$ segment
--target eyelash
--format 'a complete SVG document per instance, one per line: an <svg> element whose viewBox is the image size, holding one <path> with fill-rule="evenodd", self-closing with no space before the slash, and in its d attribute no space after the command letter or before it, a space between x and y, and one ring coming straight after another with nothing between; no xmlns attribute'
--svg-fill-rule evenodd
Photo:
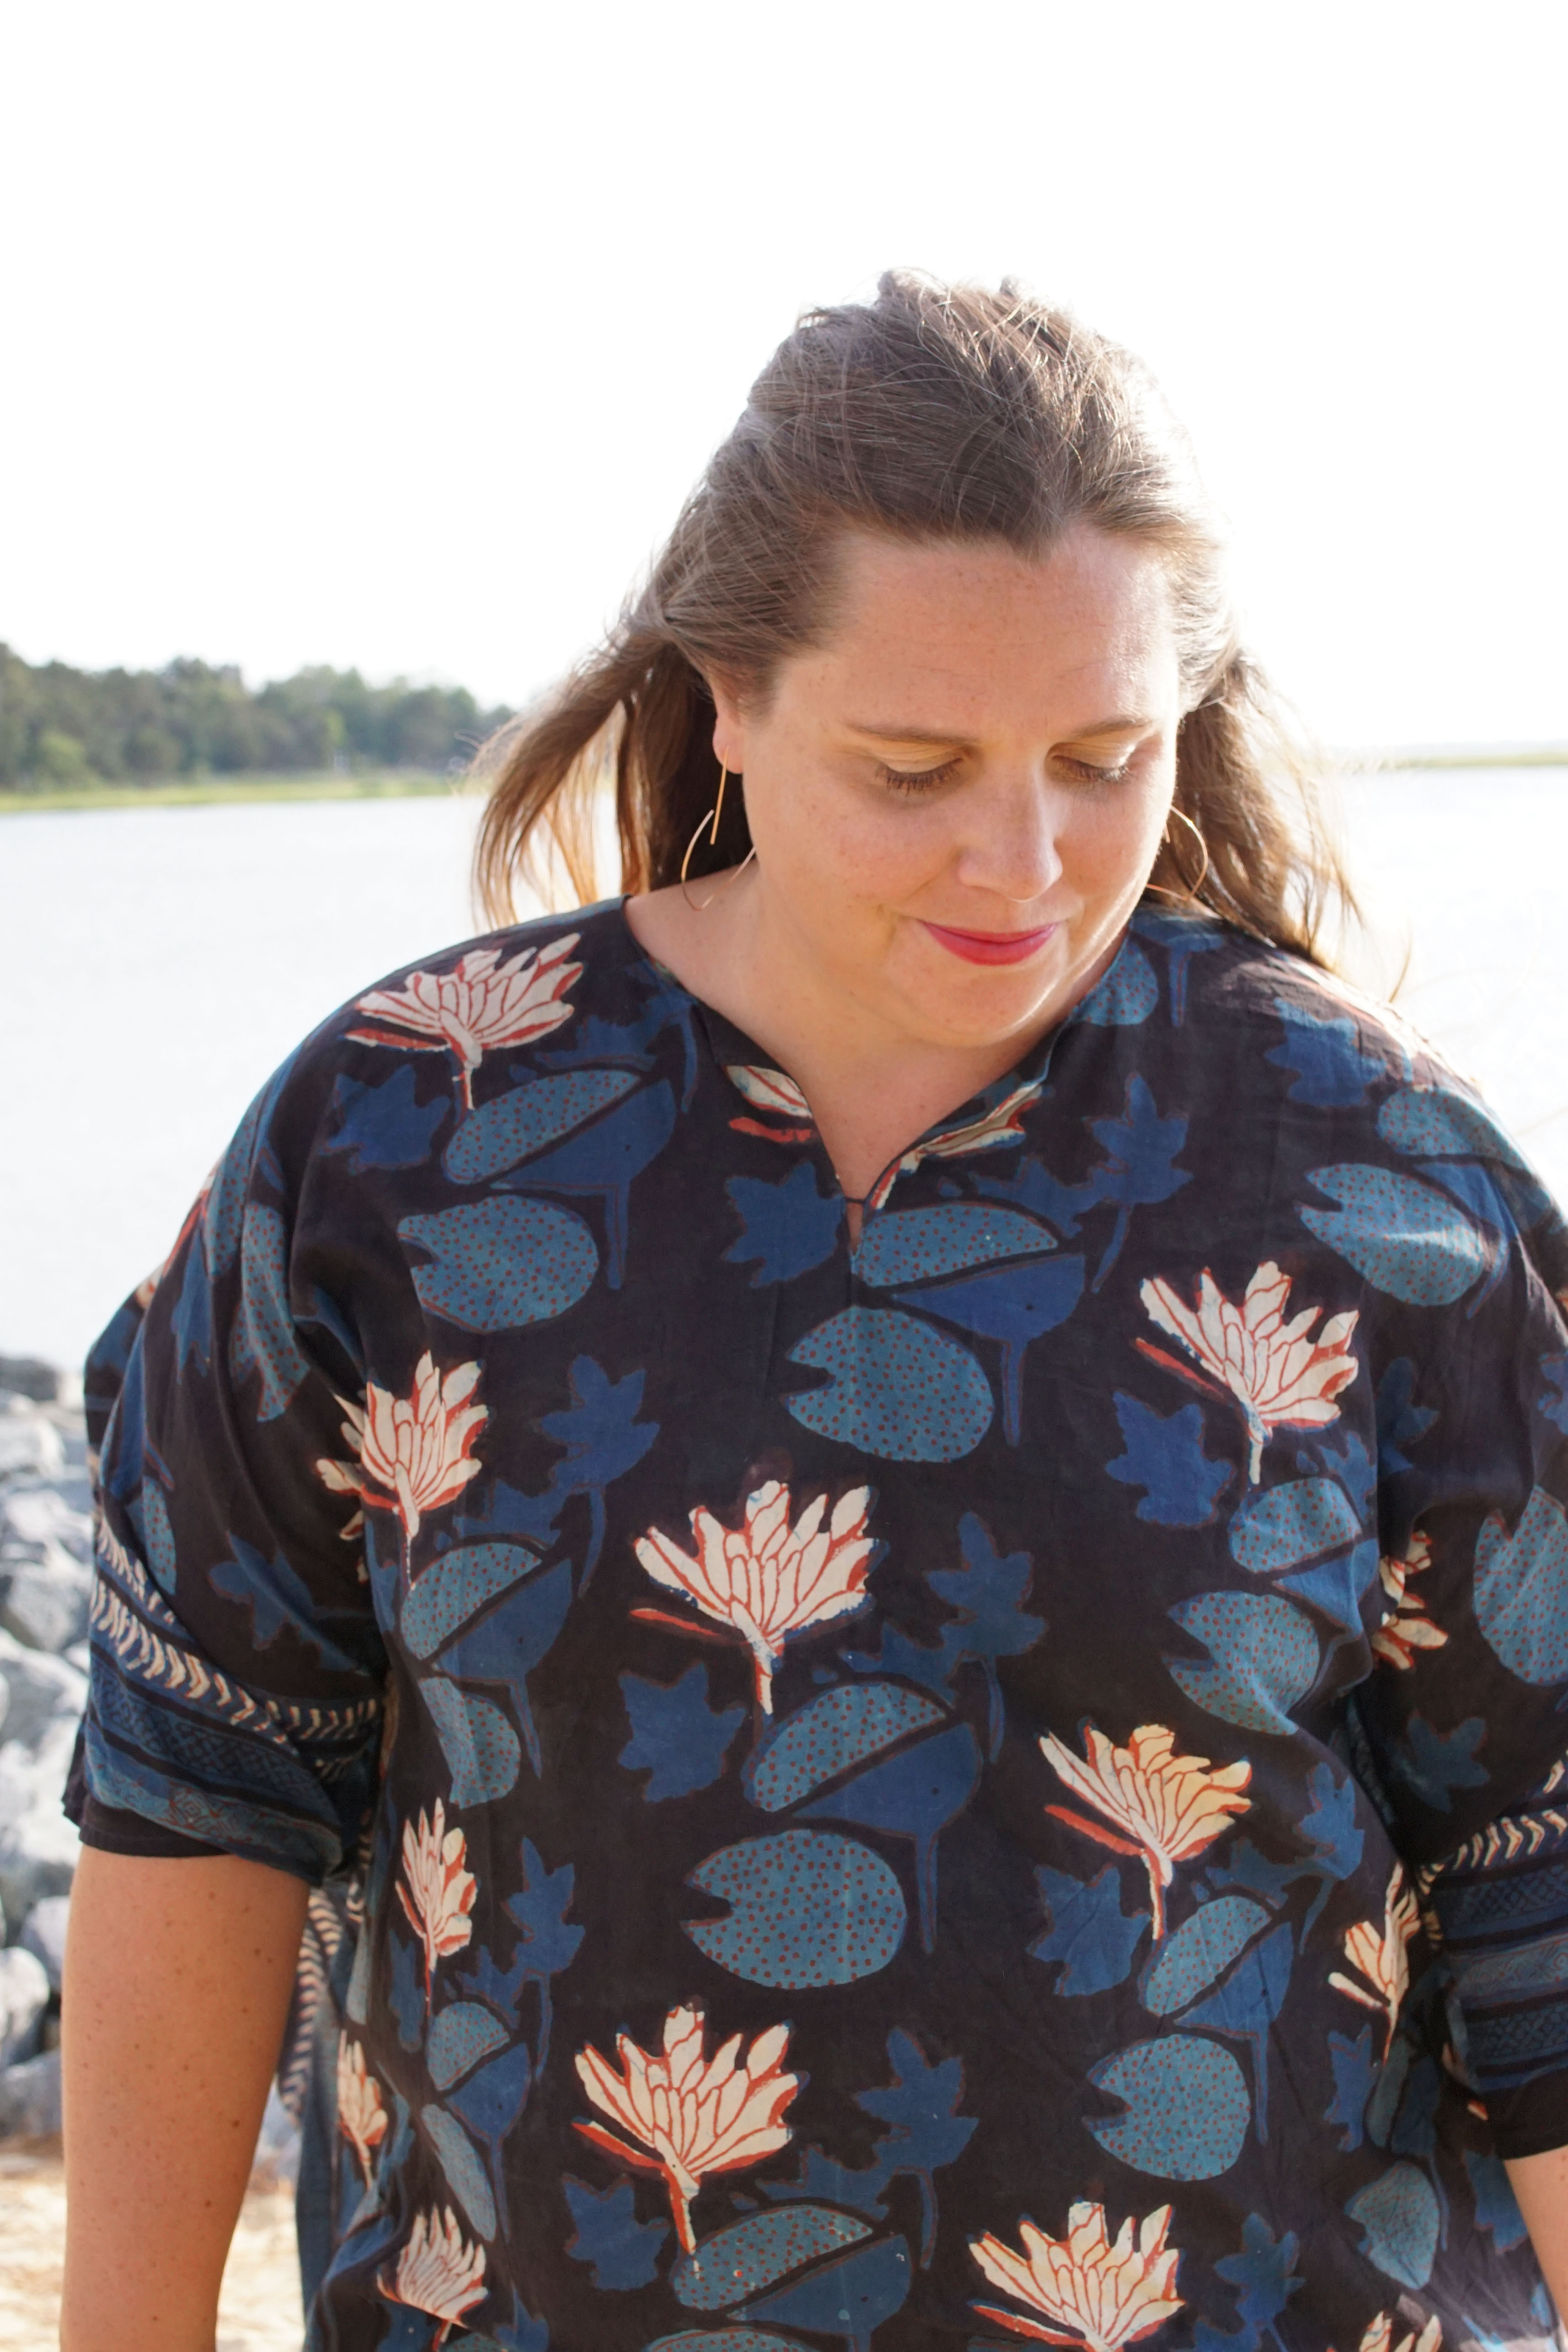
<svg viewBox="0 0 1568 2352"><path fill-rule="evenodd" d="M880 779L893 790L912 796L947 782L957 772L962 762L956 757L931 770L921 772L900 772L885 765L879 767Z"/></svg>
<svg viewBox="0 0 1568 2352"><path fill-rule="evenodd" d="M911 797L950 781L963 763L955 758L932 770L922 772L900 772L883 764L879 770L880 778L889 788ZM1130 759L1113 769L1097 768L1084 761L1062 759L1057 764L1071 772L1074 780L1092 786L1112 786L1124 779L1131 766Z"/></svg>

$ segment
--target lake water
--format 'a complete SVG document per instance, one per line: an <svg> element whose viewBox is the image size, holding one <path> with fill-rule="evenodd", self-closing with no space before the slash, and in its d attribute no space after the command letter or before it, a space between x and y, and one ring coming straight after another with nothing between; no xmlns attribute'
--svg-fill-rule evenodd
<svg viewBox="0 0 1568 2352"><path fill-rule="evenodd" d="M0 1350L75 1362L120 1297L166 1253L190 1200L266 1075L322 1015L379 975L474 931L466 877L477 803L457 797L37 814L0 817ZM1385 994L1409 960L1398 999L1406 1011L1484 1090L1561 1198L1568 1196L1568 771L1477 771L1356 777L1342 784L1343 829L1373 928L1354 965L1362 983Z"/></svg>

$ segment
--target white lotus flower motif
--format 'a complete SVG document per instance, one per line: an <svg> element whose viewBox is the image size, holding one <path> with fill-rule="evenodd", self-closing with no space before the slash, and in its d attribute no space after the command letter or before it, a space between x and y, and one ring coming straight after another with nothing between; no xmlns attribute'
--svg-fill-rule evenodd
<svg viewBox="0 0 1568 2352"><path fill-rule="evenodd" d="M472 1080L486 1050L523 1045L550 1033L571 1016L566 993L583 966L563 961L580 936L573 933L503 961L499 948L469 950L449 971L414 971L397 990L373 990L357 1001L356 1011L372 1016L371 1024L348 1032L355 1040L419 1051L448 1050L457 1058L462 1102L472 1108Z"/></svg>
<svg viewBox="0 0 1568 2352"><path fill-rule="evenodd" d="M486 2256L482 2245L466 2243L454 2212L448 2210L416 2215L407 2240L401 2250L392 2284L378 2282L384 2297L435 2316L444 2323L433 2339L435 2347L444 2344L451 2330L485 2295Z"/></svg>
<svg viewBox="0 0 1568 2352"><path fill-rule="evenodd" d="M1165 1891L1173 1882L1176 1864L1202 1852L1249 1807L1250 1764L1244 1761L1216 1769L1206 1758L1176 1754L1173 1731L1155 1724L1135 1728L1126 1748L1119 1748L1092 1725L1086 1727L1087 1761L1079 1759L1054 1734L1042 1737L1040 1745L1059 1778L1124 1835L1118 1835L1065 1807L1051 1806L1046 1810L1113 1850L1137 1856L1146 1867L1151 1895L1153 1940L1157 1943L1165 1934Z"/></svg>
<svg viewBox="0 0 1568 2352"><path fill-rule="evenodd" d="M396 1509L409 1540L418 1534L423 1516L454 1499L483 1466L469 1452L488 1415L486 1407L468 1403L481 1374L478 1361L466 1362L441 1377L429 1352L419 1360L411 1396L402 1400L371 1382L363 1409L340 1397L346 1418L342 1433L358 1456L357 1465L319 1458L317 1474L332 1491L356 1493L371 1506Z"/></svg>
<svg viewBox="0 0 1568 2352"><path fill-rule="evenodd" d="M1021 1115L1040 1097L1046 1083L1044 1077L1022 1083L993 1108L958 1127L941 1131L913 1145L882 1174L866 1201L866 1210L872 1213L884 1206L899 1176L914 1171L927 1158L945 1159L964 1156L981 1150L1005 1146L1022 1139Z"/></svg>
<svg viewBox="0 0 1568 2352"><path fill-rule="evenodd" d="M433 1819L421 1811L417 1829L411 1821L404 1823L402 1844L403 1872L408 1885L398 1885L399 1901L423 1943L427 2010L434 1969L439 1959L468 1946L472 1934L471 1914L477 1893L477 1881L465 1868L465 1834L459 1829L446 1830L443 1800L435 1800Z"/></svg>
<svg viewBox="0 0 1568 2352"><path fill-rule="evenodd" d="M1431 1567L1432 1542L1425 1533L1413 1533L1401 1558L1383 1557L1379 1560L1380 1579L1391 1607L1371 1639L1372 1649L1402 1671L1414 1666L1416 1651L1445 1646L1450 1636L1425 1615L1421 1597L1406 1591L1409 1578L1423 1574Z"/></svg>
<svg viewBox="0 0 1568 2352"><path fill-rule="evenodd" d="M1025 2219L1019 2226L1025 2252L1018 2253L990 2233L969 2244L972 2255L992 2284L1031 2307L1048 2325L997 2306L976 2305L980 2315L1025 2337L1059 2346L1085 2347L1085 2352L1113 2352L1155 2333L1185 2306L1174 2291L1180 2251L1166 2246L1172 2209L1167 2205L1148 2215L1136 2229L1130 2216L1112 2243L1103 2206L1079 2200L1069 2210L1067 2238L1055 2241Z"/></svg>
<svg viewBox="0 0 1568 2352"><path fill-rule="evenodd" d="M1363 1985L1336 1971L1331 1973L1328 1981L1342 1993L1385 2019L1385 2055L1390 2046L1409 1981L1407 1947L1420 1922L1416 1895L1405 1886L1402 1872L1396 1868L1389 1883L1383 1926L1371 1921L1359 1922L1344 1933L1343 1948L1347 1960L1367 1981Z"/></svg>
<svg viewBox="0 0 1568 2352"><path fill-rule="evenodd" d="M806 1097L797 1083L786 1074L766 1065L726 1065L727 1076L755 1108L779 1113L810 1126L812 1117Z"/></svg>
<svg viewBox="0 0 1568 2352"><path fill-rule="evenodd" d="M689 2207L707 2175L751 2166L787 2145L793 2134L780 2119L799 2087L798 2076L782 2072L790 2028L781 2024L760 2033L743 2055L741 2034L733 2035L709 2058L705 2055L706 2021L702 2003L693 2001L668 2012L660 2052L646 2051L623 2034L617 2038L618 2074L591 2044L576 2059L577 2073L591 2102L629 2134L635 2147L594 2123L577 2123L578 2132L623 2164L664 2177L680 2243L687 2253L695 2248Z"/></svg>
<svg viewBox="0 0 1568 2352"><path fill-rule="evenodd" d="M1222 1296L1207 1268L1201 1275L1197 1303L1189 1307L1169 1282L1157 1277L1144 1282L1139 1296L1155 1324L1176 1338L1202 1370L1199 1374L1143 1340L1135 1342L1142 1352L1197 1386L1216 1389L1239 1404L1250 1441L1249 1481L1260 1482L1263 1447L1276 1428L1320 1428L1340 1417L1335 1397L1356 1378L1359 1363L1349 1345L1359 1318L1354 1309L1330 1318L1315 1339L1309 1336L1322 1308L1306 1308L1287 1325L1283 1318L1291 1280L1271 1261L1254 1272L1239 1306Z"/></svg>
<svg viewBox="0 0 1568 2352"><path fill-rule="evenodd" d="M1359 2352L1440 2352L1442 2342L1442 2323L1437 2316L1428 2320L1418 2335L1412 2329L1400 2339L1397 2347L1394 2347L1392 2313L1385 2312L1369 2324L1361 2340Z"/></svg>
<svg viewBox="0 0 1568 2352"><path fill-rule="evenodd" d="M874 1546L866 1532L871 1490L863 1486L845 1494L828 1517L828 1497L820 1494L791 1528L789 1489L771 1480L747 1497L742 1528L731 1529L702 1505L690 1514L696 1556L686 1553L655 1528L633 1545L639 1561L655 1581L693 1600L704 1613L741 1637L752 1654L758 1703L764 1715L772 1713L772 1681L787 1636L862 1608L866 1599L866 1578ZM687 1633L697 1631L686 1621L643 1610L635 1613Z"/></svg>
<svg viewBox="0 0 1568 2352"><path fill-rule="evenodd" d="M377 2078L368 2072L363 2047L340 2032L337 2068L337 2096L339 2126L357 2155L369 2188L372 2180L371 2153L385 2137L389 2121Z"/></svg>

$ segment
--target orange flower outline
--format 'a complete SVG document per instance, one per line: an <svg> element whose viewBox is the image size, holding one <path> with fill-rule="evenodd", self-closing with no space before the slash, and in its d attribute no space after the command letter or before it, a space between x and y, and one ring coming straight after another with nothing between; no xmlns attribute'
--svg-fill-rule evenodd
<svg viewBox="0 0 1568 2352"><path fill-rule="evenodd" d="M1144 1861L1150 1886L1153 1941L1159 1943L1166 1931L1165 1892L1173 1883L1176 1864L1198 1855L1250 1807L1251 1800L1241 1793L1250 1783L1251 1765L1246 1760L1215 1769L1205 1757L1177 1755L1172 1729L1149 1724L1134 1729L1126 1748L1117 1748L1092 1724L1083 1725L1088 1758L1081 1760L1053 1734L1043 1736L1039 1744L1060 1780L1125 1834L1119 1835L1064 1806L1050 1805L1045 1810L1103 1844Z"/></svg>

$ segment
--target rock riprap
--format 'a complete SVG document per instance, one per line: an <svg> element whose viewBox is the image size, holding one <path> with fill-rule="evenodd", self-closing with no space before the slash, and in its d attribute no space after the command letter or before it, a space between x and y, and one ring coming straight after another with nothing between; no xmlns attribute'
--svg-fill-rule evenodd
<svg viewBox="0 0 1568 2352"><path fill-rule="evenodd" d="M87 1628L92 1580L91 1498L82 1416L60 1374L37 1360L0 1357L0 2136L57 2133L60 2119L58 2036L59 1984L71 1886L80 1845L60 1806L87 1691Z"/></svg>

